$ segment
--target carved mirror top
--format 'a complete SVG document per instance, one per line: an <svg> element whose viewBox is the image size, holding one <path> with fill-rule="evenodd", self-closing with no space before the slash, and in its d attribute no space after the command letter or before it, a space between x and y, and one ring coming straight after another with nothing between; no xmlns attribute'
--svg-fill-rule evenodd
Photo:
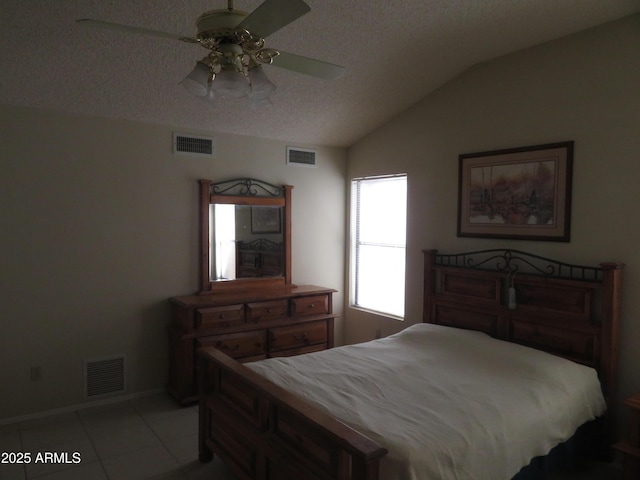
<svg viewBox="0 0 640 480"><path fill-rule="evenodd" d="M277 186L270 183L255 179L247 178L241 178L210 184L210 195L217 195L245 196L249 197L284 197L284 187Z"/></svg>
<svg viewBox="0 0 640 480"><path fill-rule="evenodd" d="M291 283L291 191L293 187L288 185L279 186L268 182L251 178L239 178L214 183L209 180L200 180L200 222L201 238L200 293L205 294L231 290L275 286Z"/></svg>

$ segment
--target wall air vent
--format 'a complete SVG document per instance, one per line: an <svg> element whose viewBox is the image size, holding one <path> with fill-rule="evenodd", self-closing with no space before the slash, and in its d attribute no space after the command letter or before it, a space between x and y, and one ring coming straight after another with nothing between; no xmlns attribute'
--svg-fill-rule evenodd
<svg viewBox="0 0 640 480"><path fill-rule="evenodd" d="M173 132L173 150L174 154L213 157L215 153L215 143L213 138L201 136L182 134Z"/></svg>
<svg viewBox="0 0 640 480"><path fill-rule="evenodd" d="M124 355L114 356L88 360L84 360L84 376L85 398L92 398L125 392L125 359Z"/></svg>
<svg viewBox="0 0 640 480"><path fill-rule="evenodd" d="M295 147L287 147L287 164L292 165L312 167L316 167L316 151L314 150L307 149Z"/></svg>

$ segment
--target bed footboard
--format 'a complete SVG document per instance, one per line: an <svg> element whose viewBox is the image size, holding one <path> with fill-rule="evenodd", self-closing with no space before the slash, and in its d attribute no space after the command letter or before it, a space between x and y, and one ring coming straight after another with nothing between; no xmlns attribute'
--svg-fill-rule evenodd
<svg viewBox="0 0 640 480"><path fill-rule="evenodd" d="M276 385L213 347L199 349L199 455L202 462L210 461L216 453L239 479L264 480L292 479L307 480L378 480L379 460L388 452L383 447L305 401Z"/></svg>

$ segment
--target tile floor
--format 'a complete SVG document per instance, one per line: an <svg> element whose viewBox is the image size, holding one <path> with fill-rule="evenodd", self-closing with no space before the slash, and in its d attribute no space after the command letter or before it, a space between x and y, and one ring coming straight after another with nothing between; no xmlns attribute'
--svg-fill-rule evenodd
<svg viewBox="0 0 640 480"><path fill-rule="evenodd" d="M23 480L27 479L50 480L140 480L146 479L169 480L233 480L234 478L217 459L205 465L198 461L197 431L198 415L197 406L181 408L166 394L158 394L133 400L80 410L76 412L57 415L0 426L0 452L30 452L32 463L20 465L0 463L0 480ZM69 458L57 458L63 462L41 462L46 452L67 453ZM76 465L72 462L77 459L81 460ZM36 462L38 453L42 457Z"/></svg>
<svg viewBox="0 0 640 480"><path fill-rule="evenodd" d="M181 408L166 394L158 394L137 399L6 425L0 425L0 452L30 452L32 462L25 465L10 465L0 462L0 480L177 480L235 480L225 466L215 459L207 464L199 463L197 456L197 406ZM614 464L595 464L586 469L553 475L553 480L614 480L623 478L620 465ZM38 454L43 455L47 452L68 453L68 463L35 461ZM81 460L76 465L72 462L77 459Z"/></svg>

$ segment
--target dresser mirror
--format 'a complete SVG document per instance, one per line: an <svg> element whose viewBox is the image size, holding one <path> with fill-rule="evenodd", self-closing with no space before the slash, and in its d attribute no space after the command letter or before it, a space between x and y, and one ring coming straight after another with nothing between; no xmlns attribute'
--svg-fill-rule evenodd
<svg viewBox="0 0 640 480"><path fill-rule="evenodd" d="M214 183L209 180L200 180L200 222L201 238L200 290L203 294L256 287L267 287L291 283L291 185L277 186L257 179L243 178Z"/></svg>

